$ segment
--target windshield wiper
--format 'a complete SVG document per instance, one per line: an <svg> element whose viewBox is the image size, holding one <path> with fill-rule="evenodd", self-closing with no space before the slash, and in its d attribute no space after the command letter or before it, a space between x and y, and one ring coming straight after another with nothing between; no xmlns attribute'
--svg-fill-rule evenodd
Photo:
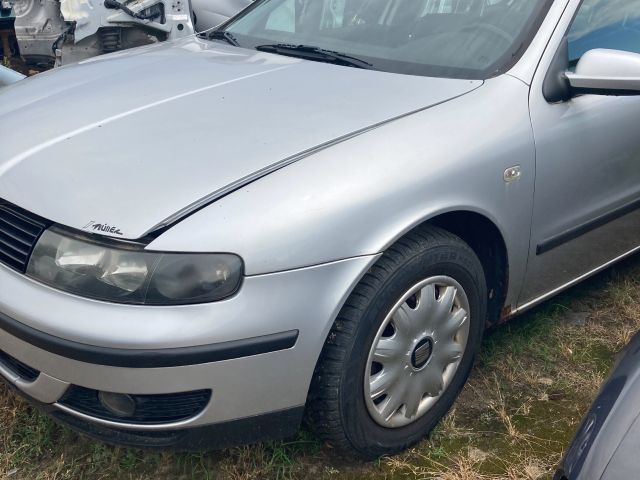
<svg viewBox="0 0 640 480"><path fill-rule="evenodd" d="M222 40L234 46L240 46L233 34L227 31L223 30L214 30L208 34L207 38L211 39Z"/></svg>
<svg viewBox="0 0 640 480"><path fill-rule="evenodd" d="M373 65L366 61L340 52L307 45L276 44L270 45L260 45L255 47L256 50L272 53L312 60L364 69L372 69Z"/></svg>

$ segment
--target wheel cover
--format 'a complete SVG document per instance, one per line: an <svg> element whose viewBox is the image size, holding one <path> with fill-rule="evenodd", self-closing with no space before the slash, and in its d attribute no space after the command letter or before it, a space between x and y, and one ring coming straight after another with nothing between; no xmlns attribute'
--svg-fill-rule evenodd
<svg viewBox="0 0 640 480"><path fill-rule="evenodd" d="M437 276L421 281L405 293L389 312L378 331L369 353L364 378L364 390L365 402L370 415L379 425L389 428L398 428L414 422L428 412L449 385L458 369L467 345L470 327L469 314L470 310L467 296L460 284L451 277Z"/></svg>

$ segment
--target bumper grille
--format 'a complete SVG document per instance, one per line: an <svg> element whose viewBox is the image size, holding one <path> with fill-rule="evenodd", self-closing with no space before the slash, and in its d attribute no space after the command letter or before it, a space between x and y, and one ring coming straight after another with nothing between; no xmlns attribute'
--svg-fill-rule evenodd
<svg viewBox="0 0 640 480"><path fill-rule="evenodd" d="M23 380L31 382L37 379L40 373L40 372L34 369L14 358L4 352L0 350L0 365L2 365L9 370L17 375Z"/></svg>
<svg viewBox="0 0 640 480"><path fill-rule="evenodd" d="M72 386L58 403L81 413L97 418L114 422L136 424L156 424L171 423L192 418L205 409L211 397L211 390L201 390L189 392L170 394L146 395L130 395L136 406L134 415L124 417L117 416L102 405L98 396L98 391L77 386Z"/></svg>
<svg viewBox="0 0 640 480"><path fill-rule="evenodd" d="M29 259L36 242L42 233L48 226L46 222L32 214L12 205L6 203L0 200L0 262L22 273L25 273Z"/></svg>

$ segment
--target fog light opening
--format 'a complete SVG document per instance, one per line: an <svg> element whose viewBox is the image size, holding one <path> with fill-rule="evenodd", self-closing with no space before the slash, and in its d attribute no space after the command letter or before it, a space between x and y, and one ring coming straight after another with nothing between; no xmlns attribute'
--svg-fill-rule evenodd
<svg viewBox="0 0 640 480"><path fill-rule="evenodd" d="M116 416L123 418L131 417L135 414L136 408L136 404L135 400L131 395L107 392L102 391L98 393L98 398L101 404L110 412Z"/></svg>

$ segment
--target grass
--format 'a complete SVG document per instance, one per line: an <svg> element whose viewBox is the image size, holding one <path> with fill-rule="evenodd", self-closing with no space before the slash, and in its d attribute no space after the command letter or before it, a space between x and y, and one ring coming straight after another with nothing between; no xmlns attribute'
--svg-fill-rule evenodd
<svg viewBox="0 0 640 480"><path fill-rule="evenodd" d="M635 258L546 303L536 310L488 332L475 369L454 408L435 430L431 438L405 454L367 464L342 460L308 433L302 432L293 440L235 448L222 452L191 454L147 452L106 446L81 437L54 423L0 385L0 479L23 480L103 479L228 479L232 480L318 478L337 479L433 479L450 480L545 479L550 478L581 419L611 367L616 355L640 327L640 258Z"/></svg>

